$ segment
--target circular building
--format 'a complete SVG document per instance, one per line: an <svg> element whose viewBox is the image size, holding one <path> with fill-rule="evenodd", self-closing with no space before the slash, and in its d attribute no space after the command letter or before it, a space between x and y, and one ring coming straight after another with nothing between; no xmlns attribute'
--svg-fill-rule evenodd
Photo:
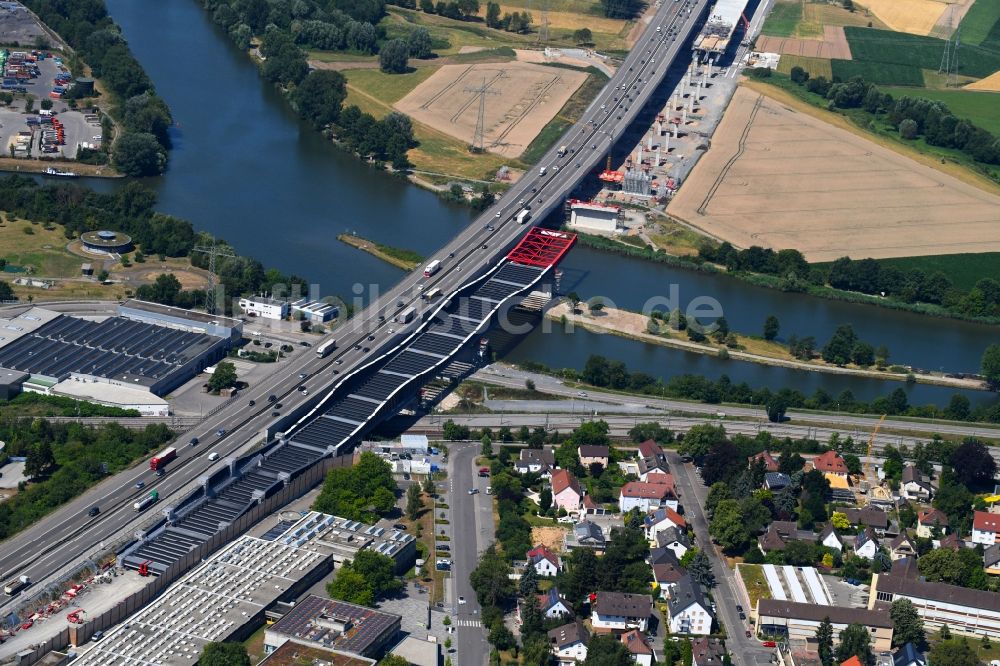
<svg viewBox="0 0 1000 666"><path fill-rule="evenodd" d="M131 237L124 233L105 230L87 232L81 235L81 239L84 249L89 252L104 254L118 254L130 251L133 247Z"/></svg>

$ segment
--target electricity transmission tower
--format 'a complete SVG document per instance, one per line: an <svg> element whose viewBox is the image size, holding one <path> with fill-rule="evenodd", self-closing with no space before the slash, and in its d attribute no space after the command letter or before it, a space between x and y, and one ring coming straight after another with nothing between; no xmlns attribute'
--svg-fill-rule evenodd
<svg viewBox="0 0 1000 666"><path fill-rule="evenodd" d="M469 149L473 152L480 153L484 151L485 111L486 105L485 103L487 94L494 95L500 95L498 91L489 90L484 76L482 86L473 88L467 87L464 91L468 93L474 93L478 96L479 100L478 112L476 125L472 143Z"/></svg>
<svg viewBox="0 0 1000 666"><path fill-rule="evenodd" d="M217 304L216 301L216 257L225 257L236 258L237 256L231 249L226 246L220 246L216 244L213 237L212 244L207 246L199 245L193 248L194 252L207 254L209 258L209 279L206 294L206 312L210 314L215 314Z"/></svg>
<svg viewBox="0 0 1000 666"><path fill-rule="evenodd" d="M538 42L541 43L547 42L549 38L549 19L548 14L549 0L541 0L541 22L538 35Z"/></svg>
<svg viewBox="0 0 1000 666"><path fill-rule="evenodd" d="M952 14L949 10L948 27L949 35L945 43L945 47L939 67L938 72L946 74L946 86L952 86L957 85L958 63L958 55L960 44L960 39L961 25L951 34L952 20Z"/></svg>

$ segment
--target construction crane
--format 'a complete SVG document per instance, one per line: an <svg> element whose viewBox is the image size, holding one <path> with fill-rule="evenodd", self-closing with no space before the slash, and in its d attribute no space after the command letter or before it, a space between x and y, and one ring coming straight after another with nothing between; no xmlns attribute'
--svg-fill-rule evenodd
<svg viewBox="0 0 1000 666"><path fill-rule="evenodd" d="M868 442L866 457L864 468L865 475L865 479L869 481L870 492L874 495L877 489L881 489L872 462L872 457L873 449L877 435L887 415L883 414L874 428L871 433ZM882 490L884 495L884 488Z"/></svg>

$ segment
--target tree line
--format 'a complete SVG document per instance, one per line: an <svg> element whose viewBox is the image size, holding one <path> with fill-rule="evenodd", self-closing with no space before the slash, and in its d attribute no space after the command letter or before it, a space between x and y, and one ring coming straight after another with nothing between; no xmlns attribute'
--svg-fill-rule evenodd
<svg viewBox="0 0 1000 666"><path fill-rule="evenodd" d="M854 77L845 82L829 81L823 76L812 78L802 67L793 67L790 73L790 79L810 92L825 98L835 107L842 109L860 109L877 118L881 118L897 129L902 139L911 140L922 137L928 145L958 150L977 162L993 165L1000 164L1000 139L984 129L965 119L956 117L943 102L919 97L903 96L896 98L861 77Z"/></svg>
<svg viewBox="0 0 1000 666"><path fill-rule="evenodd" d="M27 0L23 3L57 33L90 65L94 77L100 79L119 100L114 112L123 131L112 148L115 165L125 174L131 176L149 176L162 174L166 168L170 139L166 131L172 120L167 104L156 95L152 82L129 48L119 28L109 16L103 0L75 0L71 3L53 0Z"/></svg>
<svg viewBox="0 0 1000 666"><path fill-rule="evenodd" d="M858 400L849 389L834 395L820 387L810 397L795 389L784 388L776 391L766 387L754 389L746 382L734 383L726 374L715 380L691 374L675 375L666 381L641 371L630 372L624 362L611 360L599 355L591 355L582 370L563 369L554 373L560 376L574 381L582 381L597 387L607 387L653 396L690 399L710 404L729 403L769 406L780 405L782 415L785 408L798 408L866 414L902 415L979 422L1000 423L1000 405L983 404L973 407L966 396L956 393L945 408L932 405L919 406L911 405L902 387L868 402ZM526 370L540 372L554 372L543 364L534 362L521 363ZM1000 364L1000 348L997 349L997 363Z"/></svg>

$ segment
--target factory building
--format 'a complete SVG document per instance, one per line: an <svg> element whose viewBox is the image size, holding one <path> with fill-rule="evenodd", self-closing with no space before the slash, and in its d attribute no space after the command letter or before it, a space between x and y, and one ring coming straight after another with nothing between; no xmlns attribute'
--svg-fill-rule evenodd
<svg viewBox="0 0 1000 666"><path fill-rule="evenodd" d="M574 200L569 200L570 214L569 227L588 231L606 233L613 233L620 230L621 226L620 221L621 211L620 207L593 202L586 202Z"/></svg>
<svg viewBox="0 0 1000 666"><path fill-rule="evenodd" d="M339 317L339 307L321 301L311 300L303 298L291 303L292 314L296 316L301 314L304 319L316 324L320 324Z"/></svg>
<svg viewBox="0 0 1000 666"><path fill-rule="evenodd" d="M411 535L401 531L362 523L335 516L324 519L322 527L317 529L316 543L330 550L334 561L338 564L354 558L359 551L368 549L389 557L396 562L396 572L404 572L414 565L416 557L416 539ZM323 517L323 514L313 513L312 515Z"/></svg>
<svg viewBox="0 0 1000 666"><path fill-rule="evenodd" d="M258 297L241 298L239 301L239 306L242 311L248 315L273 320L284 320L289 316L290 306L287 301L280 300L262 296Z"/></svg>
<svg viewBox="0 0 1000 666"><path fill-rule="evenodd" d="M131 320L223 338L237 340L242 336L243 323L239 320L220 315L193 311L135 299L130 299L118 306L118 315Z"/></svg>
<svg viewBox="0 0 1000 666"><path fill-rule="evenodd" d="M300 601L278 621L266 629L264 637L264 651L269 654L289 642L309 647L319 647L332 649L338 652L370 658L378 658L397 642L401 624L401 616L383 612L355 604L309 595Z"/></svg>

